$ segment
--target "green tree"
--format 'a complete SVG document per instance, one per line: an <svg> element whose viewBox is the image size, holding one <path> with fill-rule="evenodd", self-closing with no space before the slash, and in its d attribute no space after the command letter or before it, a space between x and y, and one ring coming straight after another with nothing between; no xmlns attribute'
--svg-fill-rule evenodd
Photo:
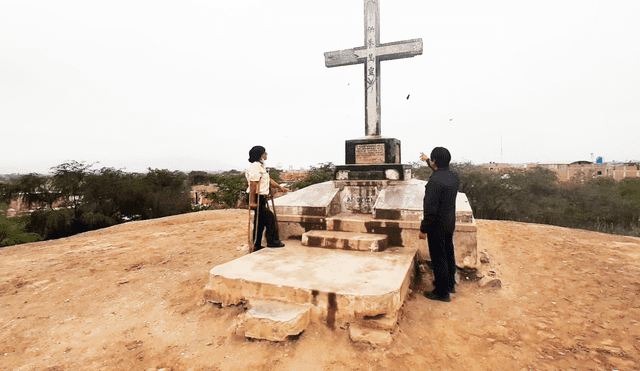
<svg viewBox="0 0 640 371"><path fill-rule="evenodd" d="M205 172L201 171L191 171L188 175L187 179L187 183L189 186L200 185L206 185L210 183L212 178L211 175Z"/></svg>
<svg viewBox="0 0 640 371"><path fill-rule="evenodd" d="M0 182L0 203L9 203L13 200L18 197L19 193L18 186L13 182Z"/></svg>
<svg viewBox="0 0 640 371"><path fill-rule="evenodd" d="M26 204L47 205L51 210L53 207L53 203L60 199L60 193L55 190L52 186L50 179L47 177L32 173L20 177L17 183L17 189L22 194L23 200Z"/></svg>
<svg viewBox="0 0 640 371"><path fill-rule="evenodd" d="M268 171L271 179L278 183L280 183L280 175L282 172L283 171L275 168L268 168Z"/></svg>
<svg viewBox="0 0 640 371"><path fill-rule="evenodd" d="M7 205L6 203L0 203L0 248L7 246L38 241L42 239L38 234L27 232L25 228L27 222L26 221L27 217L16 217L8 218L6 217Z"/></svg>
<svg viewBox="0 0 640 371"><path fill-rule="evenodd" d="M89 170L93 165L88 165L75 161L70 161L51 168L54 173L51 183L53 187L57 192L60 198L65 200L65 203L70 204L74 209L77 212L82 199L84 180L90 172Z"/></svg>
<svg viewBox="0 0 640 371"><path fill-rule="evenodd" d="M292 189L295 190L301 189L311 185L328 181L332 180L334 178L335 168L334 164L330 162L319 164L316 167L312 166L309 172L309 176L304 180L297 182L293 184Z"/></svg>
<svg viewBox="0 0 640 371"><path fill-rule="evenodd" d="M155 169L150 169L145 177L140 179L141 183L137 184L143 191L145 199L145 206L142 212L142 218L147 219L168 216L188 212L191 210L191 203L189 197L189 189L186 183L187 177L183 172Z"/></svg>
<svg viewBox="0 0 640 371"><path fill-rule="evenodd" d="M51 239L61 238L73 235L81 231L74 230L74 211L70 209L50 210L52 209L41 209L31 213L29 220L26 226L26 230L32 233L36 233L46 240Z"/></svg>
<svg viewBox="0 0 640 371"><path fill-rule="evenodd" d="M207 194L207 198L210 199L226 208L236 207L240 199L246 198L247 181L244 174L236 174L232 175L223 175L217 176L214 180L219 192Z"/></svg>
<svg viewBox="0 0 640 371"><path fill-rule="evenodd" d="M122 171L111 168L103 168L97 171L94 171L86 175L84 182L82 199L84 205L80 208L83 213L88 212L93 214L84 217L83 222L98 219L103 220L100 222L90 222L88 225L108 225L112 221L115 223L124 221L126 218L130 219L138 212L128 212L125 200L129 197L135 199L137 195L132 196L128 186L131 182L132 174L127 174ZM110 222L105 224L104 221Z"/></svg>
<svg viewBox="0 0 640 371"><path fill-rule="evenodd" d="M412 177L413 177L420 180L428 180L433 172L426 164L425 162L417 161L411 163L412 169Z"/></svg>

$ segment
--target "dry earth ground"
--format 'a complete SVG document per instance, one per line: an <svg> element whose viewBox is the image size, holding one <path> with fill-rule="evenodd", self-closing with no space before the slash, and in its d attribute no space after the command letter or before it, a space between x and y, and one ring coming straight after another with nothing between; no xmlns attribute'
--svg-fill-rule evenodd
<svg viewBox="0 0 640 371"><path fill-rule="evenodd" d="M383 349L350 342L347 329L332 330L317 324L289 343L247 340L232 333L232 324L242 307L219 308L203 301L202 294L210 268L242 255L236 248L245 242L246 212L239 210L201 212L142 222L134 222L58 240L8 247L0 250L0 370L191 370L195 371L244 370L640 370L640 239L542 225L478 220L479 251L486 251L503 285L502 289L480 289L477 282L463 281L451 303L432 302L415 292L404 304L394 344Z"/></svg>

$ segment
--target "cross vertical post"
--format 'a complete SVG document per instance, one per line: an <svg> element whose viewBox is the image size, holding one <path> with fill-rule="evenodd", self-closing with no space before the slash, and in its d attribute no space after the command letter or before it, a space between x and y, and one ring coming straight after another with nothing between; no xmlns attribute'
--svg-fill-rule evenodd
<svg viewBox="0 0 640 371"><path fill-rule="evenodd" d="M380 42L380 23L379 0L364 0L364 46L348 49L324 53L326 67L333 67L357 64L364 64L365 102L365 136L370 137L379 137L381 133L380 68L380 62L384 60L407 58L422 54L423 46L422 39L414 39L382 44Z"/></svg>
<svg viewBox="0 0 640 371"><path fill-rule="evenodd" d="M377 0L366 0L364 10L364 18L365 30L364 34L366 50L365 75L365 136L380 136L381 131L380 122L381 115L380 108L380 61L377 57L377 47L380 43L380 34L379 29L380 25L379 18L379 5Z"/></svg>

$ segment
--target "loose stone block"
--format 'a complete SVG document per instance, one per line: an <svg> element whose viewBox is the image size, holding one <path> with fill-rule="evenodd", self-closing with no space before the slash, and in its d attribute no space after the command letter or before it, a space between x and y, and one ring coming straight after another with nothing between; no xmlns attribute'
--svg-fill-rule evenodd
<svg viewBox="0 0 640 371"><path fill-rule="evenodd" d="M357 324L364 327L373 329L386 330L392 333L397 327L398 313L396 312L394 313L382 314L377 316L369 317L365 317L361 320L357 321Z"/></svg>
<svg viewBox="0 0 640 371"><path fill-rule="evenodd" d="M479 286L482 288L494 288L498 289L502 288L502 284L500 279L496 277L484 276L479 282Z"/></svg>
<svg viewBox="0 0 640 371"><path fill-rule="evenodd" d="M286 340L288 336L300 334L308 326L310 319L310 308L306 306L297 305L274 301L253 300L249 303L251 308L241 316L240 330L243 331L246 337L276 341L282 341Z"/></svg>
<svg viewBox="0 0 640 371"><path fill-rule="evenodd" d="M379 347L386 346L390 345L393 341L393 336L388 330L373 329L365 327L355 324L350 324L349 331L350 337L353 342L365 342L370 344L375 347Z"/></svg>

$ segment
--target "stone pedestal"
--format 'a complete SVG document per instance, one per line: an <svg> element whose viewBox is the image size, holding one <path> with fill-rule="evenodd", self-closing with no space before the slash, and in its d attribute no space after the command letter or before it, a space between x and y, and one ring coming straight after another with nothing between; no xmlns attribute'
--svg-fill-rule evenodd
<svg viewBox="0 0 640 371"><path fill-rule="evenodd" d="M349 140L345 142L345 165L340 165L336 167L335 180L407 180L411 179L411 166L401 164L401 143L399 139L374 136L369 136L364 138Z"/></svg>
<svg viewBox="0 0 640 371"><path fill-rule="evenodd" d="M350 140L345 141L345 164L356 164L360 165L381 164L401 164L401 159L400 140L394 138L374 137L367 137L363 138Z"/></svg>

